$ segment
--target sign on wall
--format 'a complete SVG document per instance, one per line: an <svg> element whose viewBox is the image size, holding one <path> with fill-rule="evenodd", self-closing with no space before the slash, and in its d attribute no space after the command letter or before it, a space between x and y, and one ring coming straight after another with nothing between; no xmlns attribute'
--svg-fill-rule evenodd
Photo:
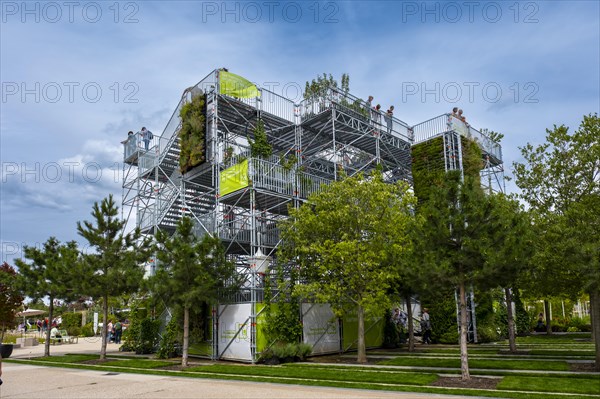
<svg viewBox="0 0 600 399"><path fill-rule="evenodd" d="M224 305L220 305L218 310L219 314L218 337L218 353L220 358L235 360L252 360L251 349L250 318L251 310L251 304L245 303L246 304Z"/></svg>
<svg viewBox="0 0 600 399"><path fill-rule="evenodd" d="M302 304L303 328L304 342L313 345L313 354L318 354L336 352L340 351L340 336L338 319L334 314L329 304Z"/></svg>

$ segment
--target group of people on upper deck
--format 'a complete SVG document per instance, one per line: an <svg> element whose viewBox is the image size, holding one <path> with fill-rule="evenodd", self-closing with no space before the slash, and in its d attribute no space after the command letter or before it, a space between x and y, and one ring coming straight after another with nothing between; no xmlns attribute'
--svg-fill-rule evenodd
<svg viewBox="0 0 600 399"><path fill-rule="evenodd" d="M378 125L381 125L381 119L382 115L386 123L387 129L387 133L391 133L393 125L393 115L394 107L392 104L384 114L382 114L380 103L375 106L371 106L374 98L373 96L369 96L366 102L366 109L370 116L371 121Z"/></svg>
<svg viewBox="0 0 600 399"><path fill-rule="evenodd" d="M468 123L466 122L466 118L467 117L463 116L463 110L458 108L459 107L454 107L452 110L452 114L450 115L462 121L463 122Z"/></svg>

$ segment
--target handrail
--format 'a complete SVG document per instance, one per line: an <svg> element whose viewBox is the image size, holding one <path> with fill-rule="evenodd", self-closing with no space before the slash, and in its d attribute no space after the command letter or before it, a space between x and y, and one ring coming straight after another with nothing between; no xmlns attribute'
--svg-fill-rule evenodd
<svg viewBox="0 0 600 399"><path fill-rule="evenodd" d="M415 143L419 143L446 132L450 131L454 131L465 137L472 139L478 143L482 149L492 156L499 160L502 160L502 153L500 144L495 142L488 136L467 123L447 113L430 119L413 126L412 129L414 133Z"/></svg>
<svg viewBox="0 0 600 399"><path fill-rule="evenodd" d="M329 88L321 95L308 97L303 100L300 105L301 119L305 120L330 109L334 106L343 112L346 112L360 118L364 119L366 123L379 127L383 134L390 134L412 142L412 130L408 124L394 116L389 117L386 111L382 110L378 111L368 105L367 102L349 93L336 88Z"/></svg>

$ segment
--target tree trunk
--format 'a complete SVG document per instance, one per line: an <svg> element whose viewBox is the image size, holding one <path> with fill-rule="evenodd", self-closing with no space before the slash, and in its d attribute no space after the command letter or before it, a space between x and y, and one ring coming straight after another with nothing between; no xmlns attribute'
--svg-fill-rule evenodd
<svg viewBox="0 0 600 399"><path fill-rule="evenodd" d="M185 306L184 309L184 314L183 337L182 360L182 367L188 367L188 358L189 336L189 307Z"/></svg>
<svg viewBox="0 0 600 399"><path fill-rule="evenodd" d="M548 335L552 335L551 319L550 308L550 304L548 300L544 300L544 308L546 323L546 331Z"/></svg>
<svg viewBox="0 0 600 399"><path fill-rule="evenodd" d="M108 334L108 296L104 294L103 301L103 319L102 338L102 342L100 355L100 359L106 359L107 336Z"/></svg>
<svg viewBox="0 0 600 399"><path fill-rule="evenodd" d="M600 371L600 290L596 289L597 290L592 289L589 294L590 296L590 313L592 328L592 338L595 343L595 362L596 370Z"/></svg>
<svg viewBox="0 0 600 399"><path fill-rule="evenodd" d="M411 299L410 295L406 295L405 299L406 301L407 311L408 333L408 348L409 352L413 352L415 348L414 331L413 315L412 312Z"/></svg>
<svg viewBox="0 0 600 399"><path fill-rule="evenodd" d="M50 356L50 344L51 328L53 315L54 307L53 303L54 299L53 297L49 297L49 314L46 333L46 338L44 352L44 356Z"/></svg>
<svg viewBox="0 0 600 399"><path fill-rule="evenodd" d="M460 341L461 363L461 374L462 380L470 380L470 377L468 361L467 338L467 332L468 328L467 319L467 307L466 298L465 285L462 280L459 285L460 315Z"/></svg>
<svg viewBox="0 0 600 399"><path fill-rule="evenodd" d="M358 307L358 350L357 363L367 363L366 351L365 342L364 316L364 310L360 304Z"/></svg>
<svg viewBox="0 0 600 399"><path fill-rule="evenodd" d="M515 335L515 323L513 311L512 306L512 293L510 288L505 288L506 303L507 309L508 333L509 344L510 352L514 353L517 351Z"/></svg>

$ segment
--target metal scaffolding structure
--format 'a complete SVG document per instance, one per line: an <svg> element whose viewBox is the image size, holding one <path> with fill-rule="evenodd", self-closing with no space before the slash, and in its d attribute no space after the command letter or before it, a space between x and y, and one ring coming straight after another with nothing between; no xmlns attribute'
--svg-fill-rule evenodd
<svg viewBox="0 0 600 399"><path fill-rule="evenodd" d="M434 119L412 127L400 120L371 110L364 101L338 89L330 89L322 95L305 99L298 104L263 88L258 88L258 96L250 98L235 98L221 91L221 70L214 70L197 84L186 90L160 137L154 136L147 149L138 134L124 143L123 196L123 215L130 227L134 224L146 234L153 234L158 230L174 231L177 221L184 216L193 218L197 235L218 235L227 249L228 257L235 262L238 271L244 278L244 285L235 295L221 300L222 306L213 308L212 358L222 358L234 340L249 330L250 362L257 360L257 321L260 311L257 304L262 302L264 279L268 277L268 266L277 262L277 249L280 243L278 222L287 218L290 207L299 207L312 193L320 191L322 186L338 179L342 170L348 176L381 168L387 181L411 180L411 147L414 141L441 134L451 140L461 133L444 115L436 119L447 121L440 131L430 130L438 121ZM180 141L178 134L181 127L180 109L196 94L206 95L205 162L182 174L179 169ZM250 304L248 319L231 330L228 343L219 342L217 321L231 304ZM247 160L247 185L240 189L222 194L221 177L223 172ZM249 139L254 140L254 130L259 119L263 124L274 154L266 158L251 158ZM449 141L450 151L447 156L448 169L461 168L460 149L455 148L461 141ZM501 165L501 152L485 151L494 169ZM473 129L468 131L484 139L484 135Z"/></svg>

